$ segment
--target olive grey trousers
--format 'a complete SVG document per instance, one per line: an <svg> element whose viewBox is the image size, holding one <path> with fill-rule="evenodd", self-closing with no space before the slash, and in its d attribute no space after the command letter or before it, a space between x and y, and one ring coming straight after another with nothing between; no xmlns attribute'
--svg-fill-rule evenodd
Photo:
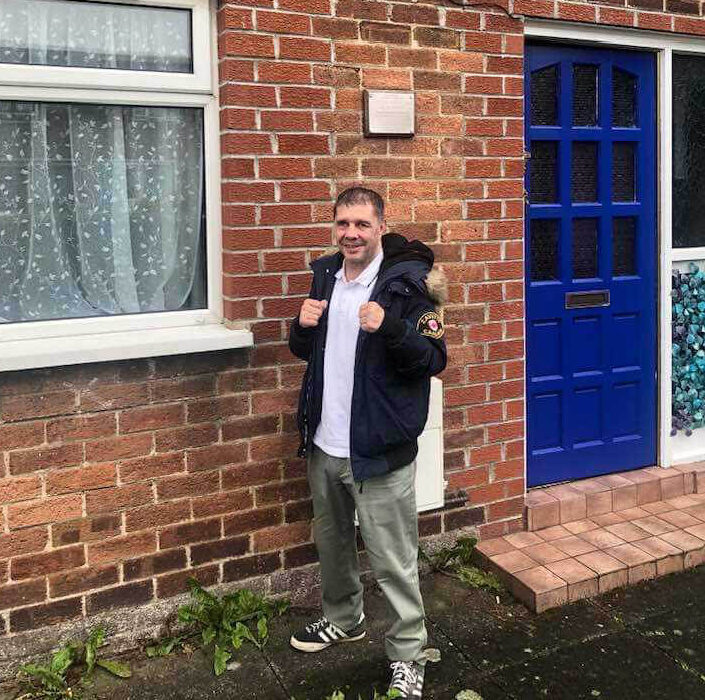
<svg viewBox="0 0 705 700"><path fill-rule="evenodd" d="M385 649L390 661L425 661L423 650L427 641L424 609L419 586L418 563L418 527L415 490L416 462L387 474L361 482L354 482L349 459L332 457L315 446L308 462L308 477L312 493L314 513L313 531L320 562L323 614L344 630L350 630L357 624L363 611L363 588L360 577L354 518L356 509L361 533L373 572L385 596L392 620L385 637Z"/></svg>

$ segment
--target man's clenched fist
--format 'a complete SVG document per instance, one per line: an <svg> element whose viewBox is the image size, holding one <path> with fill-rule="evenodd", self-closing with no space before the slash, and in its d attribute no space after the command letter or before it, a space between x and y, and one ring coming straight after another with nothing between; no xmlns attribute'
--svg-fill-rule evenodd
<svg viewBox="0 0 705 700"><path fill-rule="evenodd" d="M381 325L385 314L384 310L377 302L369 302L362 305L359 310L360 327L364 331L371 333L373 333L377 331Z"/></svg>
<svg viewBox="0 0 705 700"><path fill-rule="evenodd" d="M318 300L307 298L302 305L299 316L299 325L305 328L309 328L317 326L322 315L327 306L327 301L325 300L320 301Z"/></svg>

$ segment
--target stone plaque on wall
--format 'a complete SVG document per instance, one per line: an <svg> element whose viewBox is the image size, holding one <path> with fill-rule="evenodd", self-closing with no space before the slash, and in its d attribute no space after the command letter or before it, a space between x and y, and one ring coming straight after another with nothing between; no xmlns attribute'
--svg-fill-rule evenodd
<svg viewBox="0 0 705 700"><path fill-rule="evenodd" d="M415 118L415 112L414 93L409 91L367 90L364 95L365 136L397 136L410 137L414 136Z"/></svg>

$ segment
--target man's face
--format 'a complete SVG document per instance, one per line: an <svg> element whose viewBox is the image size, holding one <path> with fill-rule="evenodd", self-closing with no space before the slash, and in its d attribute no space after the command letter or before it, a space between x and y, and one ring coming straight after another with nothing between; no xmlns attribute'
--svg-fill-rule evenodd
<svg viewBox="0 0 705 700"><path fill-rule="evenodd" d="M381 237L386 231L386 224L378 219L374 207L370 204L357 204L349 206L338 206L334 225L336 242L347 263L360 268L366 267L381 250Z"/></svg>

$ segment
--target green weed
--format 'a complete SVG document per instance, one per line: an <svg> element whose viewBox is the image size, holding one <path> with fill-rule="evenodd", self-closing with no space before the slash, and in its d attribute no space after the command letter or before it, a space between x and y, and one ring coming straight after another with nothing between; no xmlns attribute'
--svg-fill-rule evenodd
<svg viewBox="0 0 705 700"><path fill-rule="evenodd" d="M18 676L22 691L16 700L27 700L31 698L40 698L56 700L66 698L76 699L82 697L83 687L87 685L96 667L101 668L114 675L124 678L130 677L131 673L129 666L123 663L100 658L99 650L105 643L105 629L96 627L89 635L85 642L70 642L65 644L52 656L50 661L44 664L40 663L26 664L20 667Z"/></svg>
<svg viewBox="0 0 705 700"><path fill-rule="evenodd" d="M474 551L477 541L475 537L460 537L453 547L445 547L429 556L423 549L419 548L419 558L428 564L432 570L456 577L464 583L474 588L487 590L498 596L504 589L500 581L494 573L484 571L474 564Z"/></svg>
<svg viewBox="0 0 705 700"><path fill-rule="evenodd" d="M163 640L158 644L147 647L146 653L150 657L165 656L185 645L189 640L198 639L204 648L212 649L214 673L218 676L224 672L234 652L240 649L245 642L249 642L259 649L263 648L268 639L270 620L283 614L289 608L289 602L280 600L270 601L246 588L221 597L208 592L194 579L189 579L189 588L193 600L191 604L179 607L178 620L185 625L185 631L180 635Z"/></svg>

